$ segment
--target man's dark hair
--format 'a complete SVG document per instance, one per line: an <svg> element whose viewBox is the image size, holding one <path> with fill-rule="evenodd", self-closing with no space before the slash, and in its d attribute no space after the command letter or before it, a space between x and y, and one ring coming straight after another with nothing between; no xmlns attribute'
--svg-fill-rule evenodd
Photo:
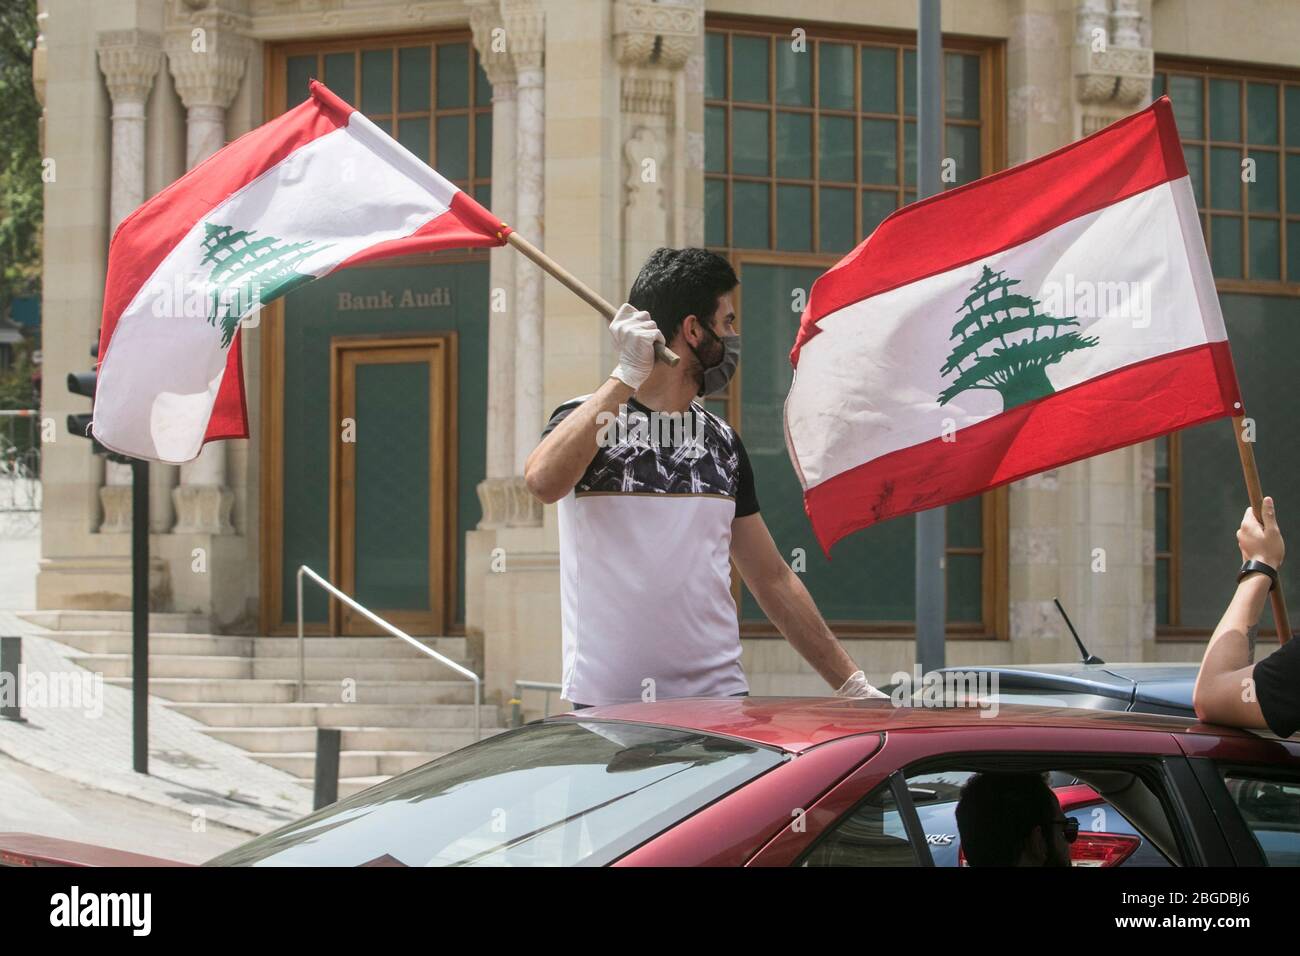
<svg viewBox="0 0 1300 956"><path fill-rule="evenodd" d="M715 314L719 297L736 289L739 281L732 267L723 257L702 248L659 248L650 254L629 291L628 302L636 308L648 312L668 342L672 341L686 317L693 314L706 323Z"/></svg>
<svg viewBox="0 0 1300 956"><path fill-rule="evenodd" d="M1057 800L1041 773L987 772L974 774L963 787L956 811L962 850L970 866L1013 866L1017 864L1034 826L1042 826L1044 839L1050 838L1049 827L1056 818Z"/></svg>

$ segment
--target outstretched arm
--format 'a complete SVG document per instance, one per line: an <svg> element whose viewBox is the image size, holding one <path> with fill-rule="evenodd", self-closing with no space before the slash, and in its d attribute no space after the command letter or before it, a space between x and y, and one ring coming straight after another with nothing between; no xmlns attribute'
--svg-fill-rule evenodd
<svg viewBox="0 0 1300 956"><path fill-rule="evenodd" d="M1254 647L1258 622L1268 597L1271 581L1264 573L1252 573L1242 580L1207 646L1193 693L1193 705L1198 718L1204 721L1243 727L1261 728L1266 726L1254 689ZM1258 560L1278 570L1284 558L1285 547L1278 527L1272 497L1265 497L1262 508L1263 522L1255 518L1253 510L1247 509L1237 536L1243 560Z"/></svg>
<svg viewBox="0 0 1300 956"><path fill-rule="evenodd" d="M761 515L754 513L734 520L732 526L732 556L741 575L763 611L787 640L831 687L843 691L859 669L826 624L804 584L782 558ZM862 693L845 693L845 696L867 696L865 691L873 689L863 678L848 687L860 686Z"/></svg>

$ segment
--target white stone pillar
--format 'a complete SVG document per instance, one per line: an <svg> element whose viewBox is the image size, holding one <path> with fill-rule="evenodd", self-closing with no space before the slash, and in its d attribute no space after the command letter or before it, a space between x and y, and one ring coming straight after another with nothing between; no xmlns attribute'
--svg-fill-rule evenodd
<svg viewBox="0 0 1300 956"><path fill-rule="evenodd" d="M676 245L676 236L685 234L684 224L678 222L684 184L681 172L686 160L683 99L684 67L701 39L703 12L700 0L688 0L675 4L662 4L641 0L617 0L614 9L614 46L621 69L620 94L624 192L621 216L623 258L621 288L629 288L649 254L657 247Z"/></svg>
<svg viewBox="0 0 1300 956"><path fill-rule="evenodd" d="M1108 6L1107 0L1076 0L1075 14L1076 28L1073 68L1075 84L1075 137L1088 135L1119 119L1149 102L1153 72L1153 50L1142 46L1143 19L1136 0L1115 0Z"/></svg>
<svg viewBox="0 0 1300 956"><path fill-rule="evenodd" d="M486 443L486 478L477 488L482 510L479 529L503 527L510 516L510 488L515 472L515 355L516 351L515 266L520 254L512 248L500 247L490 250L489 281L489 329ZM492 88L492 134L491 205L493 213L506 223L515 224L517 91L514 64L508 53L504 26L496 0L471 0L470 14L475 46Z"/></svg>
<svg viewBox="0 0 1300 956"><path fill-rule="evenodd" d="M187 110L187 168L193 168L225 145L225 113L239 88L249 52L249 43L244 37L219 27L215 21L211 24L200 24L201 34L197 37L189 26L168 36L168 60L178 93ZM174 531L178 533L197 532L229 535L234 529L230 518L235 498L226 483L226 448L220 441L206 444L196 460L181 466L179 487L173 490L177 519Z"/></svg>
<svg viewBox="0 0 1300 956"><path fill-rule="evenodd" d="M100 33L97 46L99 62L112 101L110 231L145 201L145 106L162 63L161 38L156 34L138 30L124 30ZM99 489L103 516L99 531L107 533L124 533L130 531L132 470L129 465L107 462L105 472L105 485Z"/></svg>
<svg viewBox="0 0 1300 956"><path fill-rule="evenodd" d="M535 0L503 0L501 7L509 52L517 73L516 176L516 219L514 228L539 247L543 247L545 87L543 66L545 11ZM514 463L509 524L515 526L535 526L541 524L542 508L521 481L526 459L537 443L543 422L543 274L537 266L519 256L515 261Z"/></svg>

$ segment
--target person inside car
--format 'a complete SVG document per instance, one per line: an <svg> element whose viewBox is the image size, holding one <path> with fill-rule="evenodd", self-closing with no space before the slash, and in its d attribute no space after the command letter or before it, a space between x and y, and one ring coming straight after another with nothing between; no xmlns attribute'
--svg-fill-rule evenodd
<svg viewBox="0 0 1300 956"><path fill-rule="evenodd" d="M558 502L562 623L562 696L577 707L684 697L746 695L736 604L731 591L732 562L770 620L840 697L880 697L827 626L802 581L780 554L759 511L753 471L739 434L696 399L722 391L738 367L740 343L733 299L739 280L728 261L708 250L659 248L650 255L609 327L619 364L594 393L567 401L556 409L525 466L526 487L544 503ZM655 342L667 344L682 359L677 366L655 363Z"/></svg>
<svg viewBox="0 0 1300 956"><path fill-rule="evenodd" d="M1258 664L1254 662L1258 623L1273 588L1278 586L1278 571L1285 557L1285 546L1277 521L1273 498L1263 498L1261 522L1248 507L1236 536L1243 561L1235 593L1208 645L1197 678L1193 694L1193 706L1199 720L1246 728L1267 728L1280 737L1292 736L1300 727L1300 643L1292 638Z"/></svg>
<svg viewBox="0 0 1300 956"><path fill-rule="evenodd" d="M1038 867L1071 866L1069 845L1078 837L1078 820L1064 816L1058 799L1041 774L1025 772L984 772L974 774L964 785L955 811L962 851L969 866Z"/></svg>

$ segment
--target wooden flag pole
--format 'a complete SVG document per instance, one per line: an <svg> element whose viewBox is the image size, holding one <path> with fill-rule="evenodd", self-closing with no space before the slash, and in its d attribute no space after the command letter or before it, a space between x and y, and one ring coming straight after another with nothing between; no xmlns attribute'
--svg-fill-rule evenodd
<svg viewBox="0 0 1300 956"><path fill-rule="evenodd" d="M608 322L612 320L616 312L615 308L575 276L513 230L507 237L507 242L598 311ZM679 364L680 358L664 344L656 342L655 347L656 360L673 367Z"/></svg>
<svg viewBox="0 0 1300 956"><path fill-rule="evenodd" d="M1238 450L1241 461L1251 507L1257 519L1262 522L1262 505L1263 495L1253 449L1253 443L1244 438L1244 416L1234 416L1232 420ZM1280 579L1277 585L1270 594L1275 623L1280 643L1284 643L1290 639L1292 634Z"/></svg>

